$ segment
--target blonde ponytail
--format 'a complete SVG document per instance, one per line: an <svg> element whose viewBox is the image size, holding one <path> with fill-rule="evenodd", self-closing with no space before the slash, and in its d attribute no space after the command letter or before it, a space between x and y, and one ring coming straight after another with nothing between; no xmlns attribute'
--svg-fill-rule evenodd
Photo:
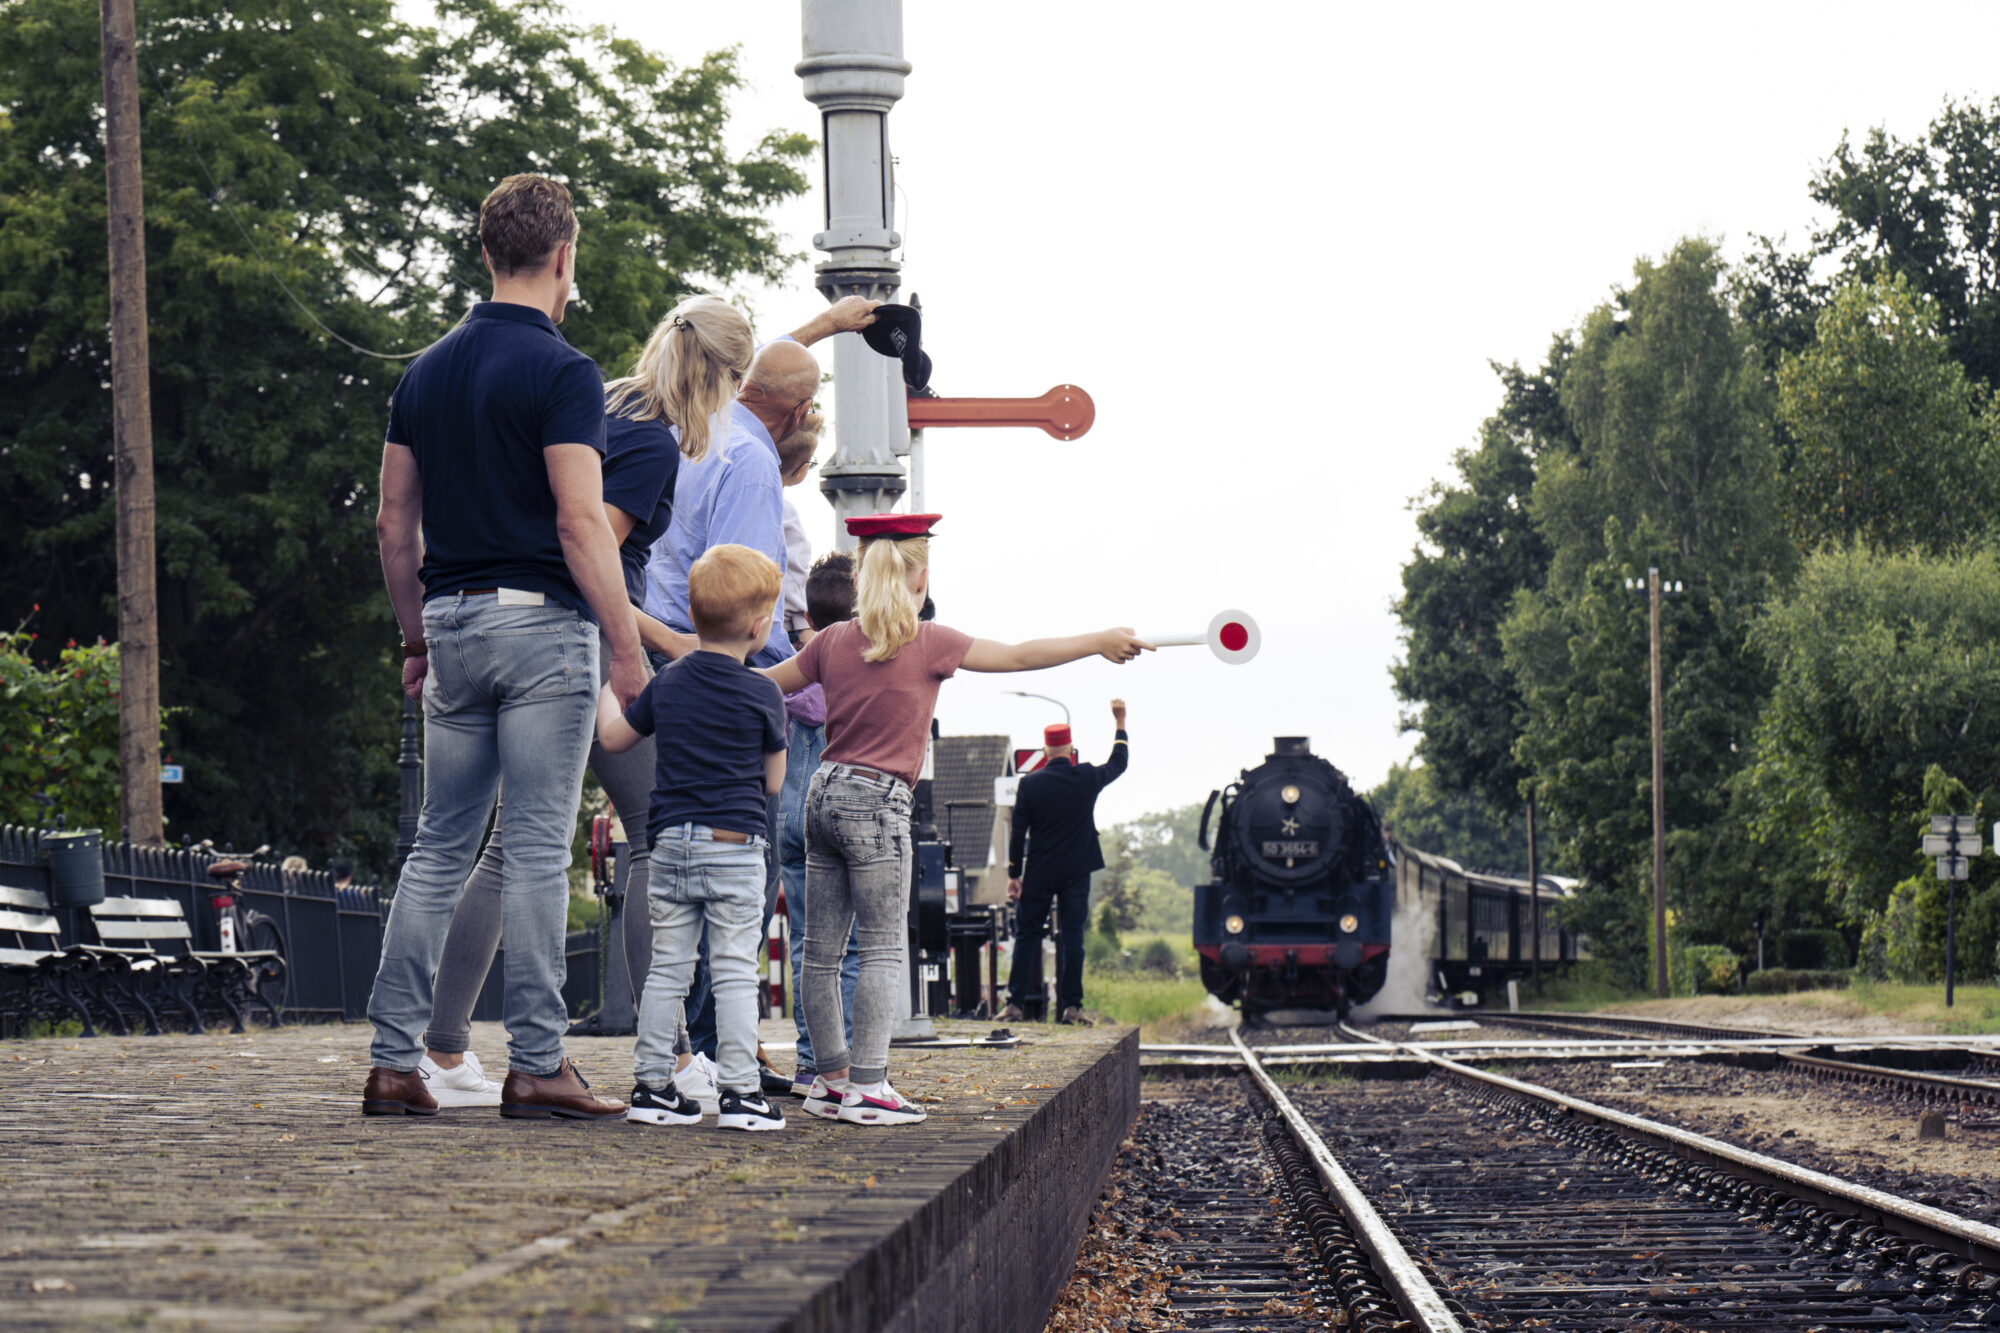
<svg viewBox="0 0 2000 1333"><path fill-rule="evenodd" d="M924 538L897 540L878 538L863 542L857 574L856 617L870 642L863 659L872 662L890 661L917 636L919 603L910 585L917 575L928 567L928 541Z"/></svg>
<svg viewBox="0 0 2000 1333"><path fill-rule="evenodd" d="M663 419L678 427L681 453L691 462L699 462L711 448L710 424L728 405L750 365L755 345L749 322L733 307L713 296L698 296L679 303L656 327L634 363L631 374L607 384L607 413L639 420Z"/></svg>

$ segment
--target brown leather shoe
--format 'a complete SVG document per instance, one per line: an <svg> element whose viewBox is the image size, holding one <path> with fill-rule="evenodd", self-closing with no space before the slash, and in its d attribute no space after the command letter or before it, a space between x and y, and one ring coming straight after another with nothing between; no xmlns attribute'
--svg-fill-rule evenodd
<svg viewBox="0 0 2000 1333"><path fill-rule="evenodd" d="M1076 1025L1088 1027L1094 1026L1093 1020L1089 1017L1077 1006L1072 1006L1062 1011L1059 1022L1065 1025Z"/></svg>
<svg viewBox="0 0 2000 1333"><path fill-rule="evenodd" d="M500 1109L502 1117L523 1119L556 1117L597 1120L624 1116L627 1104L600 1097L589 1091L589 1086L571 1062L565 1059L554 1076L540 1077L510 1068L503 1086Z"/></svg>
<svg viewBox="0 0 2000 1333"><path fill-rule="evenodd" d="M403 1072L372 1066L363 1092L362 1111L366 1116L397 1115L431 1116L438 1114L439 1104L428 1091L423 1078L417 1071Z"/></svg>
<svg viewBox="0 0 2000 1333"><path fill-rule="evenodd" d="M1018 1004L1008 1003L998 1016L997 1021L1018 1023L1026 1021L1024 1012Z"/></svg>

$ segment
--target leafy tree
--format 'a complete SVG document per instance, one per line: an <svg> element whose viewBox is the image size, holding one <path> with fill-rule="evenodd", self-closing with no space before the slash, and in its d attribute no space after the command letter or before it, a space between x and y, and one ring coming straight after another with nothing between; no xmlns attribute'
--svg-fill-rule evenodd
<svg viewBox="0 0 2000 1333"><path fill-rule="evenodd" d="M1624 586L1653 566L1688 590L1668 603L1662 629L1670 882L1689 937L1704 940L1722 928L1715 911L1733 901L1719 878L1730 776L1740 767L1767 686L1761 663L1747 646L1748 619L1788 559L1788 549L1769 517L1773 484L1762 373L1754 350L1724 298L1722 265L1706 241L1684 241L1659 263L1639 262L1634 286L1588 316L1561 389L1578 447L1541 459L1531 510L1552 553L1546 586L1518 594L1500 634L1522 700L1524 723L1516 750L1555 834L1555 862L1585 881L1568 919L1592 935L1602 953L1642 971L1651 893L1651 762L1646 602Z"/></svg>
<svg viewBox="0 0 2000 1333"><path fill-rule="evenodd" d="M1387 830L1406 846L1449 858L1469 868L1525 874L1528 860L1524 820L1496 820L1483 800L1447 790L1429 766L1394 764L1382 783L1367 795Z"/></svg>
<svg viewBox="0 0 2000 1333"><path fill-rule="evenodd" d="M30 652L35 635L24 629L0 635L0 823L43 826L59 813L71 828L98 827L110 838L118 837L119 666L116 647L68 643L45 669Z"/></svg>
<svg viewBox="0 0 2000 1333"><path fill-rule="evenodd" d="M580 304L564 333L617 374L671 299L699 285L776 276L786 259L765 215L774 203L803 189L803 137L769 137L744 157L724 147L728 98L740 81L730 52L681 69L603 30L572 25L549 0L440 0L427 22L403 19L389 0L251 0L228 9L164 0L146 8L139 42L158 520L162 691L189 782L167 796L172 828L248 845L269 838L322 857L340 848L380 866L393 840L397 662L370 529L382 427L399 364L357 354L346 342L399 353L422 348L486 291L476 243L476 206L495 180L534 169L566 179L580 205ZM96 14L64 0L16 0L0 9L0 551L0 605L47 607L45 642L116 633L101 92Z"/></svg>
<svg viewBox="0 0 2000 1333"><path fill-rule="evenodd" d="M1891 888L1916 869L1917 824L1945 776L1970 790L1965 799L1993 809L2000 784L2000 555L1989 549L1939 559L1859 548L1822 551L1807 562L1793 590L1764 609L1754 628L1756 644L1775 666L1775 689L1756 741L1760 824L1768 837L1790 836L1816 852L1815 876L1841 917L1855 923L1886 907Z"/></svg>
<svg viewBox="0 0 2000 1333"><path fill-rule="evenodd" d="M1100 831L1100 840L1107 867L1093 878L1092 902L1112 905L1122 929L1139 929L1169 934L1184 934L1192 928L1193 886L1210 879L1209 857L1197 844L1201 803L1170 810L1151 813Z"/></svg>
<svg viewBox="0 0 2000 1333"><path fill-rule="evenodd" d="M1573 346L1559 336L1539 372L1495 366L1504 386L1503 407L1481 427L1479 448L1454 455L1457 484L1436 484L1418 502L1419 546L1403 570L1404 594L1397 607L1404 634L1404 658L1391 669L1398 696L1409 705L1402 726L1422 732L1418 750L1439 793L1475 794L1495 810L1517 809L1524 771L1514 754L1522 705L1500 644L1500 625L1516 592L1542 585L1550 553L1528 510L1538 455L1575 446L1559 391Z"/></svg>
<svg viewBox="0 0 2000 1333"><path fill-rule="evenodd" d="M1870 274L1885 266L1935 302L1954 353L1974 377L1990 386L2000 386L2000 228L2000 98L1983 107L1970 101L1948 101L1920 139L1898 140L1879 127L1868 132L1857 145L1846 135L1811 184L1812 199L1835 212L1834 225L1815 239L1817 252L1840 257L1851 274Z"/></svg>
<svg viewBox="0 0 2000 1333"><path fill-rule="evenodd" d="M1984 530L1996 501L1994 423L1983 387L1967 377L1940 334L1936 303L1913 289L1901 274L1887 274L1841 288L1818 317L1816 341L1784 359L1777 378L1779 415L1789 429L1783 491L1787 528L1799 549L1867 542L1881 549L1943 552Z"/></svg>

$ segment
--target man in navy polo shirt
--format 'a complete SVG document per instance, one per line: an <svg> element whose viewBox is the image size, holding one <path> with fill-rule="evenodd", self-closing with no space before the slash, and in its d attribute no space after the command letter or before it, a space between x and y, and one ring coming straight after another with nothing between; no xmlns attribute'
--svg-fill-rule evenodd
<svg viewBox="0 0 2000 1333"><path fill-rule="evenodd" d="M600 633L610 654L609 685L622 705L639 696L647 675L614 537L603 508L604 394L599 369L557 332L573 283L578 224L567 188L542 176L518 175L505 178L481 205L480 239L494 294L412 364L393 394L385 446L377 530L386 583L404 638L404 690L425 702L426 785L415 847L403 868L387 925L369 1011L376 1029L362 1110L369 1115L434 1114L438 1107L417 1071L442 948L499 789L505 859L501 919L509 1066L500 1111L509 1118L613 1118L626 1107L593 1094L563 1054L566 876L595 704Z"/></svg>

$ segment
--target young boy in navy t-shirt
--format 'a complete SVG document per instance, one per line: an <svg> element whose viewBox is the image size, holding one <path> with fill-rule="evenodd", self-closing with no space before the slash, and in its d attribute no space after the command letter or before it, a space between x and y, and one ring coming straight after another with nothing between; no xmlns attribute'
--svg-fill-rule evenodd
<svg viewBox="0 0 2000 1333"><path fill-rule="evenodd" d="M674 1087L674 1045L706 922L717 1025L718 1123L723 1129L776 1130L786 1123L761 1093L757 1062L756 952L761 941L766 867L767 800L782 788L788 745L787 719L778 686L744 664L767 640L781 589L781 573L772 559L743 545L725 544L709 549L689 571L690 613L700 647L661 670L622 715L608 690L599 696L598 739L608 752L623 752L648 734L656 737L657 777L650 810L651 864L647 901L653 933L652 965L643 989L635 1051L635 1086L627 1119L661 1126L700 1123L700 1106Z"/></svg>

